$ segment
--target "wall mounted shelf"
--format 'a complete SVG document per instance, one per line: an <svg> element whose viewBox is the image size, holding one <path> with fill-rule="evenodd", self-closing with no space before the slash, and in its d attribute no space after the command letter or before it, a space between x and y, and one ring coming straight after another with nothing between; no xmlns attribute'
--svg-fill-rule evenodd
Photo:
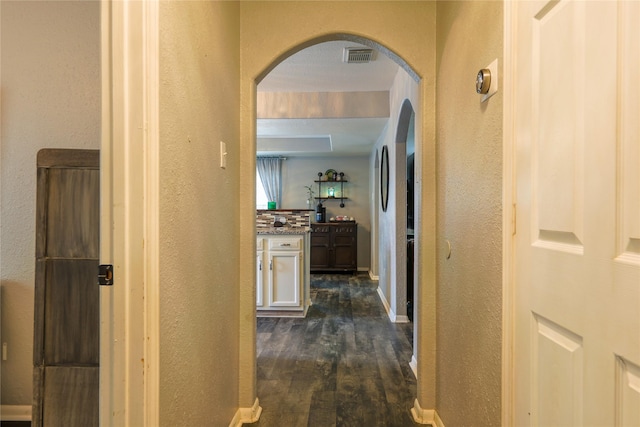
<svg viewBox="0 0 640 427"><path fill-rule="evenodd" d="M321 203L328 200L340 200L340 207L342 208L345 206L344 201L349 199L344 196L344 184L349 182L343 179L337 180L323 180L320 178L324 175L321 171L318 174L318 179L313 182L318 183L318 192L319 196L314 198ZM340 177L343 178L345 173L340 173ZM330 194L330 189L333 188L333 195ZM339 192L335 187L339 186ZM323 186L326 189L323 193Z"/></svg>

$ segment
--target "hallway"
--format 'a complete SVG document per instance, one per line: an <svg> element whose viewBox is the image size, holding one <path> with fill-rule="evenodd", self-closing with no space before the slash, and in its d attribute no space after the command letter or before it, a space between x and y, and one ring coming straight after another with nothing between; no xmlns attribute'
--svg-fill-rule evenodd
<svg viewBox="0 0 640 427"><path fill-rule="evenodd" d="M377 283L362 275L312 275L311 286L312 305L305 319L279 318L259 318L257 322L257 377L258 395L263 411L259 421L249 425L262 427L287 425L316 427L335 426L414 426L410 412L416 393L416 380L409 366L412 353L412 324L391 324L377 293Z"/></svg>

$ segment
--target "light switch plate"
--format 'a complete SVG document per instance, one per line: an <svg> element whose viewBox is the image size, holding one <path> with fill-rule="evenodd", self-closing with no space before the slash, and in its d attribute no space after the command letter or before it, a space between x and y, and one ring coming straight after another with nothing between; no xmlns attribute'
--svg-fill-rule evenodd
<svg viewBox="0 0 640 427"><path fill-rule="evenodd" d="M226 167L227 162L226 155L227 157L226 143L222 141L220 141L220 168L225 169Z"/></svg>
<svg viewBox="0 0 640 427"><path fill-rule="evenodd" d="M492 63L484 68L489 69L491 74L491 80L489 90L490 91L481 97L481 102L485 102L487 100L492 96L498 91L498 59L495 59Z"/></svg>

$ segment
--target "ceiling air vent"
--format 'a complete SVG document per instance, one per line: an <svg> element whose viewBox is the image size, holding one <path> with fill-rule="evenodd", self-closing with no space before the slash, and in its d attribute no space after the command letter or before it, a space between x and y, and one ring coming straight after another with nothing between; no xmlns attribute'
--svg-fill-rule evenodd
<svg viewBox="0 0 640 427"><path fill-rule="evenodd" d="M367 63L373 61L373 49L367 48L345 47L343 57L343 62L350 63Z"/></svg>

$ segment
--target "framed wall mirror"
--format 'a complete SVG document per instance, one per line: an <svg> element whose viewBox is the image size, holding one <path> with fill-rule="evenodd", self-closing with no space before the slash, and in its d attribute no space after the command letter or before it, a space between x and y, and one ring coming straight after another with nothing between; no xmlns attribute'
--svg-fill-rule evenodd
<svg viewBox="0 0 640 427"><path fill-rule="evenodd" d="M389 167L388 148L386 144L382 148L382 153L380 162L380 181L381 203L382 210L386 212L388 203L389 191Z"/></svg>

